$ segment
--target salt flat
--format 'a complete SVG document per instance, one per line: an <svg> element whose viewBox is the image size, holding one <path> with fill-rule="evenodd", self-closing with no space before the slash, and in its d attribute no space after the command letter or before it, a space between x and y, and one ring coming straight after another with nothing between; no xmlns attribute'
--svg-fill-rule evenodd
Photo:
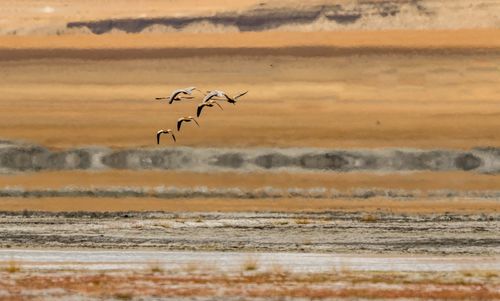
<svg viewBox="0 0 500 301"><path fill-rule="evenodd" d="M356 271L428 272L463 271L469 270L480 271L500 270L500 257L478 256L410 256L399 255L389 256L380 255L376 256L372 255L365 256L361 255L279 252L212 252L200 251L196 252L182 251L100 250L58 250L0 249L0 262L12 260L20 263L23 268L34 269L66 269L64 268L91 270L112 270L146 268L154 264L163 269L172 269L181 268L189 264L196 264L202 266L213 266L223 271L230 272L239 271L244 264L249 258L255 260L260 266L269 267L277 265L289 271L314 273L345 269Z"/></svg>

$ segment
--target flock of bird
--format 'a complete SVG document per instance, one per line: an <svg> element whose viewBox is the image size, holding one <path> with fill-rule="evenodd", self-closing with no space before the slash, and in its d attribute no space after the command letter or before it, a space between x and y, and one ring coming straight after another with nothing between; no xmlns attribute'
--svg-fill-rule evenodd
<svg viewBox="0 0 500 301"><path fill-rule="evenodd" d="M167 100L171 104L175 101L181 101L187 99L191 99L195 98L192 93L195 91L199 92L204 95L202 102L198 105L196 114L197 118L199 118L204 108L217 106L223 111L223 107L217 101L225 101L234 105L238 99L248 93L248 90L233 97L222 91L218 90L207 91L207 93L205 93L195 87L189 87L187 88L174 90L169 97L157 97L156 100ZM177 132L180 132L183 123L187 123L193 121L199 126L198 122L195 117L189 116L185 116L177 119ZM160 144L160 135L165 134L171 135L174 142L176 142L176 138L172 129L162 129L157 132L156 136L157 140L157 144Z"/></svg>

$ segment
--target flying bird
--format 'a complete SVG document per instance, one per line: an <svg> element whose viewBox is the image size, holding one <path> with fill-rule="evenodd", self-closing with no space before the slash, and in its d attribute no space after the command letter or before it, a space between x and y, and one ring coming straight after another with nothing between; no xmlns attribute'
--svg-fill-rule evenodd
<svg viewBox="0 0 500 301"><path fill-rule="evenodd" d="M169 129L165 130L159 130L156 135L157 139L157 144L160 144L160 136L163 134L171 134L171 135L175 143L176 141L176 139L174 133L173 135L173 130Z"/></svg>
<svg viewBox="0 0 500 301"><path fill-rule="evenodd" d="M213 90L211 91L207 91L208 94L206 94L202 102L204 103L210 101L212 98L217 97L224 97L225 93L225 92L218 90Z"/></svg>
<svg viewBox="0 0 500 301"><path fill-rule="evenodd" d="M241 93L238 95L232 98L230 97L226 94L224 94L224 96L226 99L228 103L236 104L238 98L239 98L243 96L248 93L248 91L244 91L246 92Z"/></svg>
<svg viewBox="0 0 500 301"><path fill-rule="evenodd" d="M154 99L158 100L162 100L164 99L169 100L169 104L171 104L175 101L179 101L183 99L191 99L195 97L187 96L182 96L185 95L192 95L193 91L198 91L202 93L200 90L195 87L189 87L187 88L174 90L169 97L158 97Z"/></svg>
<svg viewBox="0 0 500 301"><path fill-rule="evenodd" d="M207 91L208 94L206 94L203 100L203 102L207 102L213 98L215 97L219 97L222 98L230 103L235 104L237 99L242 96L248 93L248 91L246 91L234 97L230 97L228 94L223 91L217 90L213 90L211 91Z"/></svg>
<svg viewBox="0 0 500 301"><path fill-rule="evenodd" d="M177 124L177 129L179 132L182 124L182 122L189 122L194 121L199 127L199 124L194 117L190 116L186 116L188 117L183 117L178 119Z"/></svg>
<svg viewBox="0 0 500 301"><path fill-rule="evenodd" d="M202 111L204 107L214 107L212 106L216 105L222 110L223 110L222 106L214 100L213 99L206 102L203 102L198 105L197 112L197 117L199 117L200 116Z"/></svg>

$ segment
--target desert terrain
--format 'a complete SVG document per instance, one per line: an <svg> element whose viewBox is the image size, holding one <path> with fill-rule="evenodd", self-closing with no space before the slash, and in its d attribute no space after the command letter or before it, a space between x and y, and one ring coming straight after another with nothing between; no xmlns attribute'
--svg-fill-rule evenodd
<svg viewBox="0 0 500 301"><path fill-rule="evenodd" d="M67 148L92 145L107 146L114 148L153 146L157 129L174 126L178 116L195 114L195 101L168 106L153 98L167 95L174 87L194 85L207 90L222 87L231 93L249 90L248 99L235 106L226 106L225 111L209 110L201 121L203 131L188 127L179 140L179 145L213 147L287 147L366 148L400 147L423 148L468 148L484 146L498 146L499 107L496 100L500 94L499 83L500 56L496 47L470 55L471 47L458 47L444 52L413 49L410 44L406 49L392 50L389 46L387 56L382 49L375 47L320 48L317 54L314 47L280 48L273 54L273 47L257 50L258 55L251 55L252 50L232 50L213 48L207 55L204 49L190 48L190 54L186 56L181 49L161 48L142 51L131 48L84 50L60 48L44 48L0 49L7 52L1 61L2 93L0 132L1 137L21 139L52 148ZM483 41L500 36L497 32L491 32ZM40 59L29 54L38 52L47 53ZM475 32L468 35L473 41Z"/></svg>
<svg viewBox="0 0 500 301"><path fill-rule="evenodd" d="M253 1L147 0L143 1L3 1L0 12L0 300L156 300L160 298L194 300L252 300L367 299L450 300L498 299L500 259L500 4L496 1L381 0ZM236 104L204 109L196 124L184 124L175 141L164 135L157 146L156 131L175 127L178 117L194 115L203 95L171 104L154 98L168 96L173 89L196 86L203 92L219 88L231 95L248 91Z"/></svg>

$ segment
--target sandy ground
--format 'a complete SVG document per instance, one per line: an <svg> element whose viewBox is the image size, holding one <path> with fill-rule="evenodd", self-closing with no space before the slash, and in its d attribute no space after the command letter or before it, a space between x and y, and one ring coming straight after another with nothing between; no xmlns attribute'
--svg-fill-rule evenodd
<svg viewBox="0 0 500 301"><path fill-rule="evenodd" d="M489 4L476 5L464 15L440 13L433 26L446 29L462 23L475 29L320 32L311 27L312 32L193 34L177 33L97 36L58 32L66 22L107 18L145 18L168 15L211 14L225 10L242 10L259 5L259 1L155 1L138 2L124 1L55 1L7 0L0 10L0 32L24 36L0 36L0 138L34 142L57 150L93 144L115 148L154 146L157 129L172 127L179 116L192 115L199 99L170 105L153 100L176 88L196 85L204 90L219 88L228 92L251 91L237 105L204 112L200 128L186 127L178 137L177 146L211 147L432 148L468 149L480 146L500 146L500 35L493 18L472 20L472 16L492 16ZM364 201L348 199L256 199L252 200L192 199L163 200L147 198L1 198L0 209L0 299L15 300L36 299L69 300L153 300L158 296L209 300L246 298L260 300L270 297L296 299L327 298L486 299L498 299L499 207L498 199L418 199L407 201L374 198ZM74 172L19 174L0 177L1 187L59 188L71 185L90 187L170 185L188 187L330 187L345 191L357 188L405 189L410 190L499 190L498 176L455 172L397 174L353 173L247 174L225 173L211 174L111 171L99 173ZM461 0L455 6L468 7L469 1ZM88 251L95 249L111 249L111 253ZM202 250L209 253L179 253ZM200 264L200 257L211 263Z"/></svg>
<svg viewBox="0 0 500 301"><path fill-rule="evenodd" d="M101 213L93 212L41 213L27 211L16 213L3 212L0 217L1 248L102 248L209 251L312 252L336 253L395 254L488 255L498 255L500 243L498 236L498 213L469 214L434 213L428 214L406 214L375 212L371 214L337 211L310 213L271 213L267 212L253 213L187 213L133 212Z"/></svg>
<svg viewBox="0 0 500 301"><path fill-rule="evenodd" d="M354 52L357 48L390 49L436 50L441 49L453 52L460 50L465 52L477 49L484 51L489 49L494 51L500 47L499 29L491 28L483 28L481 29L441 30L387 30L381 31L359 30L344 32L340 31L286 32L206 33L170 33L154 34L156 33L99 36L93 35L25 36L0 36L0 50L11 49L35 49L39 50L50 49L155 49L182 48L180 49L201 48L239 49L243 51L247 48L315 47L344 48ZM199 55L203 55L202 51Z"/></svg>
<svg viewBox="0 0 500 301"><path fill-rule="evenodd" d="M377 197L364 200L344 198L336 199L319 199L301 198L288 199L284 198L278 199L233 199L229 198L221 199L206 198L172 199L144 198L115 198L63 197L53 198L48 197L44 198L1 198L0 211L31 211L64 212L80 211L121 212L125 210L144 211L191 212L264 212L268 211L279 212L329 211L352 212L394 212L404 214L456 213L461 214L497 214L500 210L500 203L495 199L489 200L473 198L444 198L403 200L399 199L388 200L387 198Z"/></svg>
<svg viewBox="0 0 500 301"><path fill-rule="evenodd" d="M457 54L403 55L346 55L323 57L312 56L298 57L283 55L258 57L233 54L206 58L196 57L86 61L79 59L53 59L10 61L0 62L0 74L4 80L0 84L0 137L14 139L24 139L55 148L64 148L79 145L102 145L117 147L155 145L155 131L161 128L172 128L179 116L194 114L198 100L170 105L154 101L154 97L167 95L172 88L196 85L203 89L221 88L231 93L248 90L249 94L236 106L225 105L225 111L209 110L200 120L201 129L188 127L179 135L177 145L243 147L257 146L298 147L327 147L332 148L367 147L468 148L478 146L499 146L500 107L496 101L500 93L499 77L500 59L494 54L461 55Z"/></svg>
<svg viewBox="0 0 500 301"><path fill-rule="evenodd" d="M46 214L26 212L20 215L2 213L0 220L0 229L2 237L0 256L0 297L9 300L43 299L60 300L125 300L155 300L159 298L210 300L239 300L243 297L250 300L293 300L334 298L341 300L355 298L384 299L435 299L458 300L481 299L493 300L498 298L499 274L498 240L495 236L498 220L497 215L423 215L411 217L404 215L378 215L373 221L360 214L274 214L270 213L216 214L105 213L92 213ZM352 248L360 255L338 255ZM80 250L97 247L114 250ZM22 246L38 249L9 249ZM198 251L164 251L171 249L176 250L185 249ZM75 227L81 230L79 235L74 234ZM129 252L122 248L135 248Z"/></svg>
<svg viewBox="0 0 500 301"><path fill-rule="evenodd" d="M492 300L498 298L499 278L498 272L486 269L460 269L461 265L454 265L459 259L450 260L437 257L429 258L363 258L367 262L397 262L404 259L422 264L425 271L400 272L396 263L393 270L371 271L351 269L361 257L347 257L295 254L282 254L282 259L273 254L272 260L262 261L250 254L201 253L207 260L200 262L195 254L177 253L161 253L145 254L141 251L142 258L162 257L160 261L154 261L142 266L132 266L128 263L114 264L125 269L103 269L96 271L89 264L90 270L68 265L53 265L56 269L48 269L45 261L34 265L12 260L3 262L0 274L0 295L7 300L36 300L40 299L63 300L157 300L160 295L162 300L275 300L333 299L338 300L367 299L400 300L443 299L464 300L483 299ZM66 255L77 257L87 256L98 261L104 257L101 252L43 252L46 256L31 252L25 252L35 258L48 261L49 266ZM323 262L327 264L318 272L289 270L286 259L315 263ZM170 255L180 259L194 259L181 265L163 265ZM109 252L108 255L116 254L116 258L126 258L131 253ZM452 266L452 271L439 271L441 266ZM484 262L488 261L465 258L463 262ZM334 262L346 262L347 266L337 266ZM228 265L235 265L231 270L223 270ZM435 263L440 259L444 260L440 263ZM224 258L228 261L220 262Z"/></svg>
<svg viewBox="0 0 500 301"><path fill-rule="evenodd" d="M0 187L22 187L26 189L34 189L49 188L56 189L70 186L87 187L107 187L118 186L153 187L162 185L188 188L199 186L205 186L209 188L216 188L237 187L250 189L268 186L279 188L287 188L291 187L304 188L324 187L345 191L357 188L371 189L369 188L416 190L424 192L431 190L479 191L484 190L496 190L500 189L497 175L462 172L424 172L390 173L357 172L343 173L321 172L299 173L276 172L268 173L264 172L254 173L225 172L219 173L202 173L174 171L139 171L122 170L118 171L87 172L83 171L67 171L20 173L0 176Z"/></svg>

